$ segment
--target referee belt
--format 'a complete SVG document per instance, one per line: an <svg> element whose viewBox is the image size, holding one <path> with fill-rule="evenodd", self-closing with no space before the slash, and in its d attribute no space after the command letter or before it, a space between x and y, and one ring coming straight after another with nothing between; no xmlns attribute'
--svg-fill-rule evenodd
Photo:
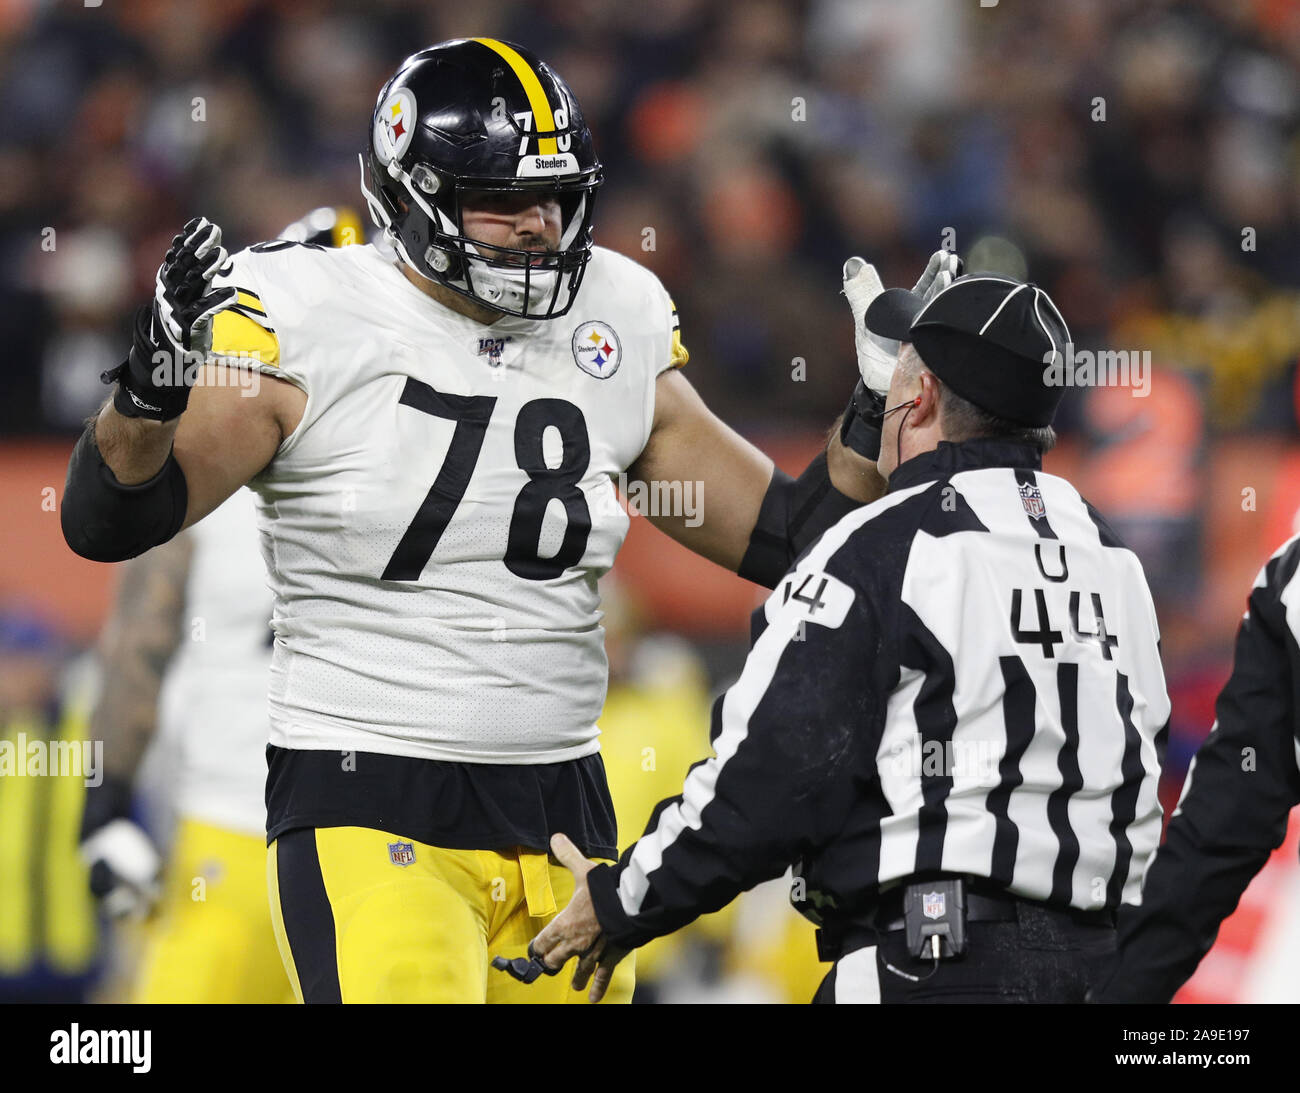
<svg viewBox="0 0 1300 1093"><path fill-rule="evenodd" d="M966 882L964 905L966 922L1018 922L1026 915L1046 915L1068 919L1078 925L1101 928L1115 928L1116 914L1108 909L1085 911L1072 907L1055 905L1015 895L992 884L986 877L959 877ZM832 962L857 949L877 945L881 936L905 930L904 889L924 878L907 878L878 896L874 907L844 923L828 923L816 932L818 954L820 962Z"/></svg>

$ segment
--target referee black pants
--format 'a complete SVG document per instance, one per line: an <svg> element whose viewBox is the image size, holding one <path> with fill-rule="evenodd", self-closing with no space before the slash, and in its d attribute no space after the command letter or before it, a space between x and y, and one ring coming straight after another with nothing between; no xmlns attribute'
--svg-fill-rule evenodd
<svg viewBox="0 0 1300 1093"><path fill-rule="evenodd" d="M1099 982L1115 951L1115 930L1110 925L1080 922L1077 915L1030 901L1016 900L1016 921L968 922L968 950L962 957L937 961L910 957L902 930L881 934L875 949L861 948L843 954L823 981L813 1001L819 1004L866 1002L901 1003L1082 1003L1089 987Z"/></svg>

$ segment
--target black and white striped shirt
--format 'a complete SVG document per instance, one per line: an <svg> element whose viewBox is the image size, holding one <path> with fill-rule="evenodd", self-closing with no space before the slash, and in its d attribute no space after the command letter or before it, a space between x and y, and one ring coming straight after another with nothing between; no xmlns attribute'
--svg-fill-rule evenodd
<svg viewBox="0 0 1300 1093"><path fill-rule="evenodd" d="M739 679L714 706L713 757L691 769L680 797L661 803L642 837L615 866L597 867L588 877L600 923L616 944L634 946L673 930L795 863L804 912L828 922L851 921L891 882L935 870L985 877L1024 897L1093 910L1135 899L1160 835L1159 752L1170 714L1154 608L1139 562L1067 481L1041 473L1034 448L982 440L939 447L900 466L885 497L842 518L804 554L755 619L760 631Z"/></svg>
<svg viewBox="0 0 1300 1093"><path fill-rule="evenodd" d="M1161 1003L1169 1001L1214 943L1221 923L1234 910L1245 889L1285 837L1290 810L1300 803L1300 578L1300 539L1300 535L1281 545L1257 576L1237 635L1233 671L1217 700L1215 724L1193 760L1178 805L1144 883L1140 907L1125 907L1119 919L1119 959L1108 981L1097 990L1096 1001L1120 1003Z"/></svg>

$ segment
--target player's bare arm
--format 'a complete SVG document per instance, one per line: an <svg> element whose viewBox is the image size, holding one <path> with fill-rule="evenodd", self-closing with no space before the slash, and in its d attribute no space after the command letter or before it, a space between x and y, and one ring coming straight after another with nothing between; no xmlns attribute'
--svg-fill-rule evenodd
<svg viewBox="0 0 1300 1093"><path fill-rule="evenodd" d="M171 452L185 475L188 496L184 528L206 516L268 464L283 440L297 427L306 405L306 393L292 384L261 375L255 394L246 377L234 376L234 368L210 363L202 368L184 414L174 421L162 423L122 417L109 401L97 416L95 438L105 462L121 485L136 485L156 476Z"/></svg>
<svg viewBox="0 0 1300 1093"><path fill-rule="evenodd" d="M188 484L188 501L185 528L205 517L270 463L281 443L297 428L306 407L307 394L291 383L261 375L256 393L250 396L246 378L229 375L233 370L220 365L207 365L176 433L174 453Z"/></svg>
<svg viewBox="0 0 1300 1093"><path fill-rule="evenodd" d="M681 371L672 369L657 378L655 414L650 438L642 455L629 470L631 479L652 482L695 480L702 482L704 517L698 521L684 513L649 515L651 523L688 548L735 572L744 558L775 468L771 459L713 414ZM883 495L886 483L876 470L875 462L844 446L839 437L840 423L835 424L825 454L830 483L839 494L865 505Z"/></svg>
<svg viewBox="0 0 1300 1093"><path fill-rule="evenodd" d="M680 370L670 368L656 379L654 420L647 445L639 459L629 469L629 478L649 482L701 481L702 485L702 520L681 513L664 513L648 516L652 523L684 546L735 572L744 556L774 469L773 461L715 416Z"/></svg>

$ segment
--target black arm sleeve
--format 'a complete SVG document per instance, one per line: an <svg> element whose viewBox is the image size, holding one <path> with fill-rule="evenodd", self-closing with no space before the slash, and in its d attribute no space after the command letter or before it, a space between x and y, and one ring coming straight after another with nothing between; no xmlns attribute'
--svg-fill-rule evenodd
<svg viewBox="0 0 1300 1093"><path fill-rule="evenodd" d="M1141 905L1122 908L1119 921L1119 956L1114 971L1097 993L1098 1001L1118 1003L1167 1002L1192 973L1213 944L1223 919L1232 913L1246 887L1285 836L1288 813L1300 800L1300 770L1297 766L1297 687L1300 683L1300 649L1287 621L1281 593L1295 575L1300 546L1299 540L1268 563L1265 582L1253 589L1237 638L1233 673L1218 699L1216 725L1195 756L1182 799L1144 881Z"/></svg>
<svg viewBox="0 0 1300 1093"><path fill-rule="evenodd" d="M863 504L837 491L831 482L824 450L809 465L797 480L776 468L767 490L745 554L737 571L740 576L769 588L775 587L807 546L845 515Z"/></svg>
<svg viewBox="0 0 1300 1093"><path fill-rule="evenodd" d="M95 425L93 420L77 443L70 461L60 512L64 539L75 553L90 560L104 562L124 561L173 538L183 525L189 500L183 471L170 451L161 471L146 482L128 486L120 484L103 459L95 440Z"/></svg>

